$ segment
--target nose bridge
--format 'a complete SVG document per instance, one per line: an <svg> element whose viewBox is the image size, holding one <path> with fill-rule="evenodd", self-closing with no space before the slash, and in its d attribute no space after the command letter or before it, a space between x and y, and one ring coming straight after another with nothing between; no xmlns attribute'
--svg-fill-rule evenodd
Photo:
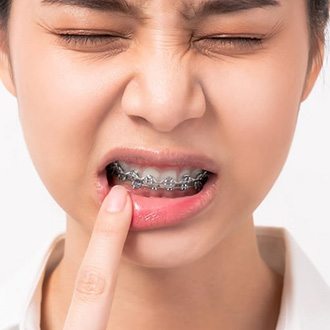
<svg viewBox="0 0 330 330"><path fill-rule="evenodd" d="M173 103L174 98L179 105L180 99L184 99L187 95L186 95L191 87L192 82L189 78L189 71L188 64L184 62L183 56L180 57L169 54L171 53L157 52L154 56L150 57L141 76L147 93L149 91L149 99L156 104L162 105L168 102L167 106Z"/></svg>
<svg viewBox="0 0 330 330"><path fill-rule="evenodd" d="M146 53L141 57L142 59L138 64L138 68L134 76L127 85L123 97L122 106L128 115L142 117L159 131L168 131L172 130L182 122L189 119L201 117L205 109L205 102L201 87L198 82L190 66L189 60L184 53L179 55L174 50L166 49L154 49L154 51Z"/></svg>

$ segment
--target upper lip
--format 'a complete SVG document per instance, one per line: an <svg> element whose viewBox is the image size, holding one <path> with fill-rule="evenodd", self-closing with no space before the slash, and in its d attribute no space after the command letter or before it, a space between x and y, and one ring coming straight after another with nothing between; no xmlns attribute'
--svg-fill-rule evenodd
<svg viewBox="0 0 330 330"><path fill-rule="evenodd" d="M107 165L117 160L129 163L133 163L138 165L152 167L173 167L188 168L190 167L203 169L213 173L218 173L218 167L214 160L205 155L198 153L193 153L182 150L165 149L159 150L155 150L136 148L114 148L105 153L99 162L98 173L99 174L103 173Z"/></svg>

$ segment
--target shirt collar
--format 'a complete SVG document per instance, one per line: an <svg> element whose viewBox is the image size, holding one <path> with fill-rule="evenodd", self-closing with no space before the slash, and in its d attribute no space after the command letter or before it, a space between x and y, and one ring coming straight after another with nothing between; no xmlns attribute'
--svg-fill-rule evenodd
<svg viewBox="0 0 330 330"><path fill-rule="evenodd" d="M257 239L258 237L259 250L266 263L275 270L282 274L284 278L281 303L280 311L278 320L276 330L309 330L313 329L326 330L330 328L330 288L321 276L314 265L296 242L290 233L285 228L267 227L256 227Z"/></svg>
<svg viewBox="0 0 330 330"><path fill-rule="evenodd" d="M53 270L62 258L64 253L65 233L58 233L48 246L46 244L46 250L40 261L32 284L31 289L29 294L25 305L23 317L20 323L19 328L20 330L24 330L28 329L35 330L40 329L41 311L42 289L43 281L47 274Z"/></svg>

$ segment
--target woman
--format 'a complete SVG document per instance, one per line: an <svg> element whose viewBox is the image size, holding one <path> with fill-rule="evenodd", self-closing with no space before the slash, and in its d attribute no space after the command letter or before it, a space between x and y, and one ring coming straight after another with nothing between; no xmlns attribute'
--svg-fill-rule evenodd
<svg viewBox="0 0 330 330"><path fill-rule="evenodd" d="M32 160L46 187L67 215L67 230L47 248L18 321L4 326L25 329L298 329L329 329L330 290L285 230L253 227L253 212L270 190L284 165L291 143L301 102L307 98L321 69L324 50L324 31L328 17L328 2L324 0L228 0L214 1L186 0L176 1L156 0L142 1L96 0L1 0L2 27L1 70L3 83L18 100L21 123Z"/></svg>

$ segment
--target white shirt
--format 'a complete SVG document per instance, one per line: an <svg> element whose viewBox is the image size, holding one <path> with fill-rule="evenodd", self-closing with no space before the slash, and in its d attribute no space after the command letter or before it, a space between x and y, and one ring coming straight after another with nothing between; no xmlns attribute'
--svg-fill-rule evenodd
<svg viewBox="0 0 330 330"><path fill-rule="evenodd" d="M300 248L286 229L273 227L257 227L256 231L260 253L267 264L275 270L284 276L284 283L280 311L276 330L330 330L330 288L322 278L314 266ZM31 260L23 266L21 271L16 274L9 283L0 289L0 330L40 330L40 314L42 285L45 274L54 268L63 256L65 233L59 233Z"/></svg>

